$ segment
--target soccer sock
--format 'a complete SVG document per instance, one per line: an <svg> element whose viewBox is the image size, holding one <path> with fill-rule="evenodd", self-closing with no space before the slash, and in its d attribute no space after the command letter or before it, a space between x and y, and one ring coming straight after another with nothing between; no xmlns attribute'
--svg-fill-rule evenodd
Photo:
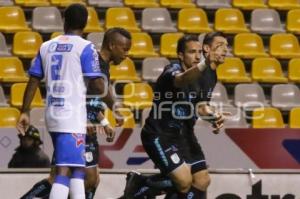
<svg viewBox="0 0 300 199"><path fill-rule="evenodd" d="M206 199L206 192L204 191L202 191L198 189L193 186L192 186L188 192L186 193L178 192L178 199Z"/></svg>
<svg viewBox="0 0 300 199"><path fill-rule="evenodd" d="M66 176L58 175L57 174L54 181L54 185L53 183L52 188L50 194L49 199L56 199L58 198L63 199L67 199L68 197L70 182L70 178Z"/></svg>
<svg viewBox="0 0 300 199"><path fill-rule="evenodd" d="M95 186L92 190L88 191L85 192L86 198L87 199L93 199L96 191L96 187Z"/></svg>
<svg viewBox="0 0 300 199"><path fill-rule="evenodd" d="M70 195L72 199L85 199L85 195L84 182L85 173L83 171L79 170L74 170L74 173L73 171L72 176L70 182Z"/></svg>
<svg viewBox="0 0 300 199"><path fill-rule="evenodd" d="M144 196L154 196L161 195L163 191L164 192L167 192L168 190L173 188L173 185L171 180L166 176L161 174L156 174L158 175L146 176L140 176L144 178L143 182L143 186L142 186L137 190L135 194L134 193L135 198L140 198Z"/></svg>
<svg viewBox="0 0 300 199"><path fill-rule="evenodd" d="M31 199L35 197L40 197L42 198L47 196L51 193L50 192L52 186L48 181L47 179L43 179L35 184L27 193L23 195L20 199Z"/></svg>

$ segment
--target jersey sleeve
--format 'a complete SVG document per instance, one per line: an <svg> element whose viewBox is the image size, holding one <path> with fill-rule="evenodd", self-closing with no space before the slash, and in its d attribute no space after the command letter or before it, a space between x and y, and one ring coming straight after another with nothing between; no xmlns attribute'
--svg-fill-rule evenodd
<svg viewBox="0 0 300 199"><path fill-rule="evenodd" d="M91 43L85 47L81 55L80 59L81 63L82 71L85 77L94 78L104 76L101 73L99 62L99 57L97 52L95 49L93 44Z"/></svg>
<svg viewBox="0 0 300 199"><path fill-rule="evenodd" d="M37 56L35 58L33 62L33 63L28 71L28 74L31 76L37 77L42 79L44 77L44 73L43 69L42 60L40 52L39 52Z"/></svg>
<svg viewBox="0 0 300 199"><path fill-rule="evenodd" d="M180 74L180 68L178 67L176 67L172 66L174 67L169 67L169 68L165 70L162 76L163 81L165 85L173 86L174 85L174 81L175 77L179 72Z"/></svg>

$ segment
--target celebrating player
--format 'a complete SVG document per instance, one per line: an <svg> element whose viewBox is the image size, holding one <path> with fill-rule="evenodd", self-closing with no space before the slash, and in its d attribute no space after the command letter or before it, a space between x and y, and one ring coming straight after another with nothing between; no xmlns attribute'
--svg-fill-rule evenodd
<svg viewBox="0 0 300 199"><path fill-rule="evenodd" d="M158 79L155 86L155 91L158 97L154 97L154 104L142 130L141 137L144 148L151 159L160 170L162 174L148 177L141 176L136 173L132 172L128 174L126 188L125 186L124 198L143 198L147 196L150 198L164 191L168 193L166 198L193 199L202 199L206 198L206 191L209 184L210 180L204 155L200 146L194 133L194 125L198 115L199 116L211 122L214 128L214 133L218 133L224 122L224 115L208 104L217 81L216 70L219 64L223 63L228 50L228 44L227 40L223 34L218 32L208 33L201 44L196 36L187 35L178 40L177 52L180 63L171 64L166 66L163 72ZM202 52L205 59L200 62Z"/></svg>

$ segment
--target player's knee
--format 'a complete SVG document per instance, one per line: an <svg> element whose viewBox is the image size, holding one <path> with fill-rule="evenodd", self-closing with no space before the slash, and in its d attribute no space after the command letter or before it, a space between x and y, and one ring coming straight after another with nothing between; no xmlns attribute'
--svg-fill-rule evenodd
<svg viewBox="0 0 300 199"><path fill-rule="evenodd" d="M204 175L200 175L194 178L193 181L193 185L199 189L203 191L207 190L208 187L211 181L211 179L208 173L208 172L204 173L202 174Z"/></svg>
<svg viewBox="0 0 300 199"><path fill-rule="evenodd" d="M177 184L177 188L179 192L183 192L184 193L188 192L190 188L192 185L192 177L193 176L189 175L185 177L180 179L179 180Z"/></svg>
<svg viewBox="0 0 300 199"><path fill-rule="evenodd" d="M86 189L91 189L97 187L100 181L99 176L97 175L88 175L86 178L85 183Z"/></svg>

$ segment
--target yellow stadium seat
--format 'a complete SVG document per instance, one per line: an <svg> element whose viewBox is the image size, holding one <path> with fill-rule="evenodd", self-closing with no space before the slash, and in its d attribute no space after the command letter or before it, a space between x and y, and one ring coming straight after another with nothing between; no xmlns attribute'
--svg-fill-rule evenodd
<svg viewBox="0 0 300 199"><path fill-rule="evenodd" d="M239 33L241 34L237 34L234 38L234 45L233 49L234 55L244 58L267 57L269 56L267 55L269 54L265 53L263 41L261 37L258 34L254 33Z"/></svg>
<svg viewBox="0 0 300 199"><path fill-rule="evenodd" d="M178 20L178 29L181 31L189 33L194 33L211 32L212 30L209 26L207 16L204 10L199 8L184 8L179 11Z"/></svg>
<svg viewBox="0 0 300 199"><path fill-rule="evenodd" d="M111 80L124 80L139 81L141 80L138 76L136 71L134 62L129 58L127 58L118 65L111 65L110 68Z"/></svg>
<svg viewBox="0 0 300 199"><path fill-rule="evenodd" d="M99 32L103 31L103 29L100 25L98 15L95 9L96 8L90 7L87 8L88 12L88 19L86 27L84 28L84 32L86 33L95 32Z"/></svg>
<svg viewBox="0 0 300 199"><path fill-rule="evenodd" d="M131 48L128 53L131 57L136 58L155 57L159 55L155 52L153 45L153 43L152 39L149 34L145 33L133 33L131 34L132 38L132 43Z"/></svg>
<svg viewBox="0 0 300 199"><path fill-rule="evenodd" d="M20 111L18 109L11 107L1 107L0 110L0 127L15 127L17 122L20 115Z"/></svg>
<svg viewBox="0 0 300 199"><path fill-rule="evenodd" d="M124 96L124 100L123 102L125 106L128 106L132 108L140 110L141 109L147 108L152 106L153 92L153 91L150 85L146 83L129 83L124 86L124 90L123 94Z"/></svg>
<svg viewBox="0 0 300 199"><path fill-rule="evenodd" d="M223 32L229 34L247 32L249 32L248 28L246 26L243 14L242 13L239 9L231 8L222 8L218 9L215 15L215 30Z"/></svg>
<svg viewBox="0 0 300 199"><path fill-rule="evenodd" d="M3 82L24 82L28 81L28 77L27 77L23 68L23 65L20 59L16 57L0 57L0 81Z"/></svg>
<svg viewBox="0 0 300 199"><path fill-rule="evenodd" d="M25 90L27 84L25 83L16 83L11 86L10 98L10 102L11 106L12 106L20 108L22 106L23 102L23 97ZM41 94L39 88L38 88L32 101L31 106L32 107L43 107L44 105Z"/></svg>
<svg viewBox="0 0 300 199"><path fill-rule="evenodd" d="M283 74L282 68L280 63L277 59L273 58L257 58L253 60L252 65L252 78L255 82L256 81L264 83L284 83L288 82L288 80Z"/></svg>
<svg viewBox="0 0 300 199"><path fill-rule="evenodd" d="M170 58L177 58L177 53L176 51L177 47L177 43L180 38L185 34L182 33L166 33L162 35L160 41L160 54L163 56Z"/></svg>
<svg viewBox="0 0 300 199"><path fill-rule="evenodd" d="M292 128L300 128L300 107L296 107L292 109L291 110L289 116L289 127Z"/></svg>
<svg viewBox="0 0 300 199"><path fill-rule="evenodd" d="M228 58L230 57L226 58L224 63L218 66L217 71L217 76L219 81L226 83L246 83L251 82L251 78L247 76L244 63L243 62L240 58Z"/></svg>
<svg viewBox="0 0 300 199"><path fill-rule="evenodd" d="M137 25L134 13L130 8L122 7L124 8L109 8L106 13L106 23L105 25L108 30L108 28L117 27L121 27L126 29L131 32L140 32L140 28Z"/></svg>
<svg viewBox="0 0 300 199"><path fill-rule="evenodd" d="M289 61L288 72L288 76L289 80L297 83L300 83L300 59L298 58L294 58Z"/></svg>
<svg viewBox="0 0 300 199"><path fill-rule="evenodd" d="M252 121L252 127L255 128L283 128L285 127L281 113L278 109L270 107L265 107L263 108L257 108L253 110Z"/></svg>
<svg viewBox="0 0 300 199"><path fill-rule="evenodd" d="M61 32L53 32L50 37L52 39L60 35L63 35L65 33Z"/></svg>
<svg viewBox="0 0 300 199"><path fill-rule="evenodd" d="M28 7L36 7L49 6L50 4L51 3L47 0L15 0L15 3L21 6Z"/></svg>
<svg viewBox="0 0 300 199"><path fill-rule="evenodd" d="M266 4L265 6L264 0L233 0L232 3L234 7L240 8L246 10L251 10L259 8L266 8L267 6Z"/></svg>
<svg viewBox="0 0 300 199"><path fill-rule="evenodd" d="M296 34L300 34L300 9L292 9L294 10L290 10L287 15L287 21L286 25L287 31L292 32Z"/></svg>
<svg viewBox="0 0 300 199"><path fill-rule="evenodd" d="M270 43L270 54L275 57L280 58L288 59L293 58L300 57L300 49L297 37L295 35L291 34L281 33L277 33L279 34L274 34L271 36Z"/></svg>
<svg viewBox="0 0 300 199"><path fill-rule="evenodd" d="M196 7L196 6L193 2L192 0L160 0L160 4L165 7L174 8L187 8Z"/></svg>
<svg viewBox="0 0 300 199"><path fill-rule="evenodd" d="M31 58L35 57L43 41L41 35L37 32L31 32L27 31L29 32L18 32L14 35L13 42L13 50L12 50L14 55L24 58Z"/></svg>
<svg viewBox="0 0 300 199"><path fill-rule="evenodd" d="M126 108L123 108L119 110L122 116L123 116L124 122L122 126L120 127L125 128L135 128L135 121L134 116L130 109ZM107 118L110 123L112 127L116 127L116 119L114 114L110 109L106 109L104 113L105 117Z"/></svg>
<svg viewBox="0 0 300 199"><path fill-rule="evenodd" d="M8 33L12 33L20 31L27 31L31 30L26 23L26 21L25 16L23 11L20 7L16 7L12 6L13 7L0 7L0 32Z"/></svg>
<svg viewBox="0 0 300 199"><path fill-rule="evenodd" d="M157 7L161 6L157 2L156 0L137 0L139 1L133 0L124 0L125 5L128 6L136 8L148 8Z"/></svg>
<svg viewBox="0 0 300 199"><path fill-rule="evenodd" d="M298 0L268 0L268 3L269 7L279 10L288 10L298 8L300 8L300 5Z"/></svg>
<svg viewBox="0 0 300 199"><path fill-rule="evenodd" d="M84 4L85 6L86 2L85 4L85 0L50 0L50 1L53 6L66 7L71 4L76 3Z"/></svg>

